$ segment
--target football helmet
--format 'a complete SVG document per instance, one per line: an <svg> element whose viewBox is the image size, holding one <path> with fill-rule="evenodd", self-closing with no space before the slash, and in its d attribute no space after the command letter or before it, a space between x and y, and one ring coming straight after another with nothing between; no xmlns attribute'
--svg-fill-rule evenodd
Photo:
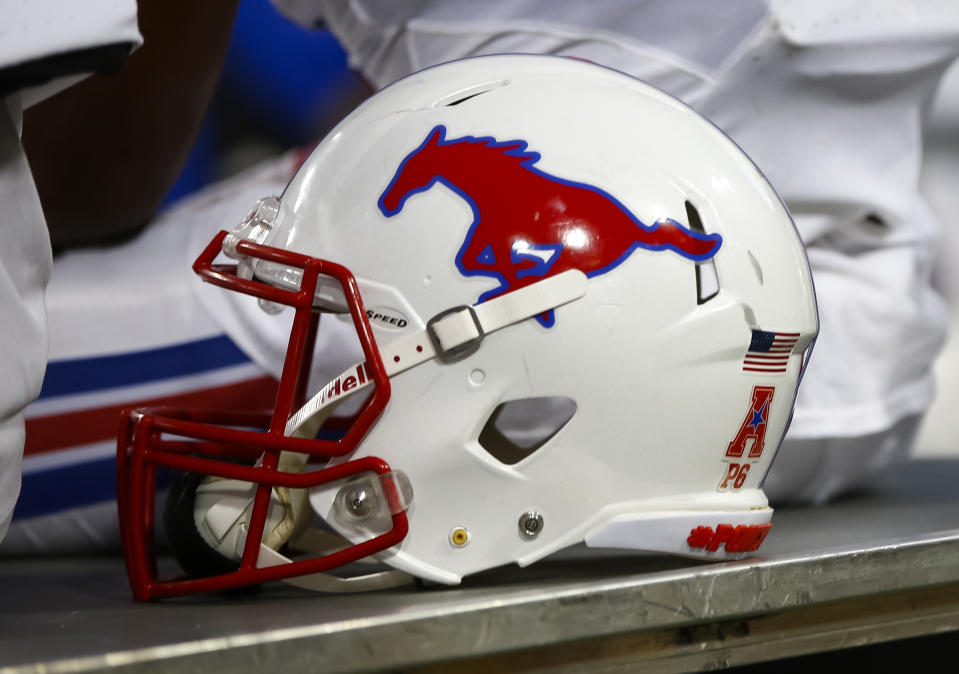
<svg viewBox="0 0 959 674"><path fill-rule="evenodd" d="M258 298L264 310L294 309L289 346L273 414L143 408L125 414L118 446L119 508L129 574L136 598L151 598L286 579L309 588L343 590L383 587L411 576L443 585L506 563L527 565L571 545L653 551L715 559L739 558L759 548L772 516L761 485L789 421L799 381L819 325L809 267L789 213L758 169L729 138L683 103L636 79L588 62L549 56L505 55L474 58L430 68L383 89L353 111L315 148L280 197L265 198L232 233L220 232L193 266L204 280ZM329 382L309 380L320 317L353 326L361 356ZM158 580L153 547L157 471L168 468L184 471L167 498L167 539L191 579ZM360 560L373 560L386 569L357 574Z"/></svg>

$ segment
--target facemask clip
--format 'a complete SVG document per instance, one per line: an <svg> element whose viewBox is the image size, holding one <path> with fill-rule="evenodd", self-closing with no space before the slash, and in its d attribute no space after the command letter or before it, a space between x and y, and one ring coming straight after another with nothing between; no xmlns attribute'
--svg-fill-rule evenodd
<svg viewBox="0 0 959 674"><path fill-rule="evenodd" d="M242 241L251 241L258 244L263 244L272 229L279 210L279 198L275 196L270 196L258 200L254 206L241 223L234 228L225 238L222 245L222 251L226 256L238 261L237 276L248 280L253 278L254 261L237 251L237 245Z"/></svg>

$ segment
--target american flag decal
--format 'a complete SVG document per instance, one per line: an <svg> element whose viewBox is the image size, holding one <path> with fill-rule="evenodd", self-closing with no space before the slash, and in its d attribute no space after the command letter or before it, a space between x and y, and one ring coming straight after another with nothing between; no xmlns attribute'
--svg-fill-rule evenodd
<svg viewBox="0 0 959 674"><path fill-rule="evenodd" d="M782 373L786 371L788 359L799 338L799 333L792 333L770 332L759 330L752 330L752 336L750 345L743 362L743 371L751 372Z"/></svg>

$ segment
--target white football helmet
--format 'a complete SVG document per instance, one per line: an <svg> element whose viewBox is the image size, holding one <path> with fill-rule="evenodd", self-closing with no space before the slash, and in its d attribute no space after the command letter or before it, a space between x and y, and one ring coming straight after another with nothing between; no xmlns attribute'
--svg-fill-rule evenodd
<svg viewBox="0 0 959 674"><path fill-rule="evenodd" d="M300 169L281 197L262 200L242 225L214 240L194 266L206 280L258 297L267 309L290 304L297 312L273 417L143 409L128 415L120 441L120 507L130 576L136 597L147 598L284 578L312 588L347 589L389 585L402 574L451 585L469 574L509 563L527 565L570 545L645 550L718 559L738 557L758 549L772 516L761 485L788 424L806 355L817 333L817 312L807 259L789 214L761 173L727 136L681 102L622 73L569 58L504 54L449 63L412 75L374 95L331 131ZM151 559L153 478L160 465L188 471L168 503L168 538L184 566L200 579L159 582ZM354 324L364 356L331 381L307 382L318 316ZM392 570L348 578L320 572L369 556ZM212 264L220 252L238 261L235 267Z"/></svg>

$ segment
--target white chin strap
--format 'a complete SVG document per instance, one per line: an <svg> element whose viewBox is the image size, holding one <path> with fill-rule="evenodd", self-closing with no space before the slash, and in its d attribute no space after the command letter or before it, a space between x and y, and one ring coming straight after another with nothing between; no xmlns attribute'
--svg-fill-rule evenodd
<svg viewBox="0 0 959 674"><path fill-rule="evenodd" d="M486 334L544 313L584 296L588 287L587 277L580 270L570 270L473 306L461 306L442 312L428 322L426 329L409 334L379 350L388 377L393 376L434 358L447 362L459 360L475 352ZM200 487L198 493L207 490L215 493L214 502L199 514L198 529L209 544L225 556L239 559L242 555L253 498L254 484L228 480L210 482ZM366 362L355 364L329 383L288 420L285 431L287 436L313 437L334 406L348 397L372 384ZM346 578L320 573L286 579L285 582L308 589L331 592L352 592L393 587L411 582L412 576L396 569ZM298 547L324 554L349 543L337 534L307 530L296 536ZM260 544L257 566L264 567L290 563L290 559L276 551L291 534L287 533L276 540ZM280 503L274 493L267 528L268 532L280 521L294 516L292 510Z"/></svg>
<svg viewBox="0 0 959 674"><path fill-rule="evenodd" d="M459 306L440 313L428 322L425 330L411 333L379 349L386 374L391 377L434 358L447 362L459 360L475 352L486 334L547 312L584 296L587 290L588 280L584 273L574 268L517 290L509 292L474 306ZM288 420L285 430L287 436L314 437L332 407L372 383L366 361L350 367L316 394Z"/></svg>
<svg viewBox="0 0 959 674"><path fill-rule="evenodd" d="M216 480L200 485L198 493L215 494L216 501L207 508L198 524L198 531L207 543L223 556L237 560L242 557L248 531L248 525L256 485L235 480ZM389 588L413 583L413 576L398 570L388 570L347 577L341 577L322 572L284 579L287 583L309 590L328 592L356 592ZM331 532L308 529L296 537L294 544L298 550L324 556L350 544L347 540ZM290 559L266 543L260 542L256 568L261 568L291 563ZM272 540L271 530L288 514L285 507L279 503L274 491L264 537ZM279 547L284 541L274 541L270 543Z"/></svg>

